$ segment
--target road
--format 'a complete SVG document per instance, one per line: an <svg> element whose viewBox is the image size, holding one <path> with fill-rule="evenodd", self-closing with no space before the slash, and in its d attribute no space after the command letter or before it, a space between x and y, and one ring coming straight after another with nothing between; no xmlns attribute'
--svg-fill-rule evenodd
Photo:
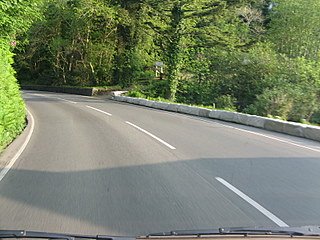
<svg viewBox="0 0 320 240"><path fill-rule="evenodd" d="M104 99L65 94L25 91L23 95L29 110L35 118L35 127L30 141L24 151L0 183L0 228L93 234L137 235L176 229L201 229L221 227L260 226L282 226L320 225L320 143L239 125L162 111L126 104Z"/></svg>

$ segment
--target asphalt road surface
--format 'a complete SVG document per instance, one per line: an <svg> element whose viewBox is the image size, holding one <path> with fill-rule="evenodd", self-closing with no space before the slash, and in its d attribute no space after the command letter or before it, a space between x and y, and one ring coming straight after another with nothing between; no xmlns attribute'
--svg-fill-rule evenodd
<svg viewBox="0 0 320 240"><path fill-rule="evenodd" d="M134 235L180 229L204 229L221 227L286 226L319 225L320 221L320 143L303 139L234 124L161 111L117 102L105 99L65 94L25 91L23 95L29 110L35 118L35 127L30 141L22 154L0 182L0 229L19 229L68 233Z"/></svg>

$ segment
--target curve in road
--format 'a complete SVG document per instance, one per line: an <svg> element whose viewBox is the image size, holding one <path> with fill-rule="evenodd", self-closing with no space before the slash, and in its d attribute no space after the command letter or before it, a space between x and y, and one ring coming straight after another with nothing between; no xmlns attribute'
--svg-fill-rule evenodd
<svg viewBox="0 0 320 240"><path fill-rule="evenodd" d="M320 221L320 143L243 126L160 111L116 102L99 98L90 98L74 95L29 91L25 91L24 97L29 108L34 115L36 126L29 144L0 183L0 226L4 229L23 229L45 231L98 234L138 235L175 229L200 229L217 227L262 226L287 225L291 226L314 225Z"/></svg>

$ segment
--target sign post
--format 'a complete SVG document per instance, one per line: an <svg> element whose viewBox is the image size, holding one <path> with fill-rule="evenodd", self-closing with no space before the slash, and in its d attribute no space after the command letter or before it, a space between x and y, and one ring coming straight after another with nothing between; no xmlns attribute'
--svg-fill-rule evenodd
<svg viewBox="0 0 320 240"><path fill-rule="evenodd" d="M158 61L156 62L155 63L155 69L156 77L160 77L160 80L162 80L163 76L163 69L164 63L159 61Z"/></svg>

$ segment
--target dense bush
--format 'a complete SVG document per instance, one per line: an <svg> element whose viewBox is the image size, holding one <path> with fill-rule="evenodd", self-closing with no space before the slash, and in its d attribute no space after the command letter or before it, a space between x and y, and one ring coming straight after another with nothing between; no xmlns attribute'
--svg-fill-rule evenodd
<svg viewBox="0 0 320 240"><path fill-rule="evenodd" d="M42 0L23 0L19 1L1 0L0 3L0 78L0 153L23 129L26 122L26 113L25 106L20 93L18 84L15 76L15 72L12 66L13 62L13 58L12 49L20 44L17 39L19 35L24 33L30 26L35 18L41 17L39 10Z"/></svg>
<svg viewBox="0 0 320 240"><path fill-rule="evenodd" d="M264 116L272 116L287 120L297 121L299 122L312 121L316 118L312 117L319 109L320 87L319 83L320 77L320 70L318 64L311 60L307 60L303 58L296 58L294 59L281 57L282 61L278 63L282 70L266 77L265 76L265 81L272 84L265 88L261 94L258 94L255 101L245 109L246 112Z"/></svg>
<svg viewBox="0 0 320 240"><path fill-rule="evenodd" d="M4 148L4 147L12 141L23 129L25 125L25 117L26 115L25 106L20 93L18 85L14 76L14 71L11 65L13 63L12 56L9 50L9 43L4 41L0 41L0 102L0 153Z"/></svg>

